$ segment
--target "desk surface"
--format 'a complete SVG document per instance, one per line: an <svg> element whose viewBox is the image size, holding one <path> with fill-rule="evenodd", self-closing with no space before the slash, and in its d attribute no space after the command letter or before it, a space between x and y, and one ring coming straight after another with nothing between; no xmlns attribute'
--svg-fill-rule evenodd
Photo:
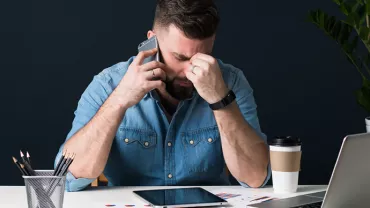
<svg viewBox="0 0 370 208"><path fill-rule="evenodd" d="M117 208L126 206L123 205L132 204L137 206L134 207L144 207L145 203L131 192L134 190L153 189L162 189L167 187L96 187L80 192L66 192L64 198L64 208L75 208L79 207L100 208L105 208L107 204L115 204ZM279 198L283 198L321 191L325 191L327 186L323 185L316 185L314 186L299 186L297 193L291 194L275 194L271 186L258 189L244 188L240 186L209 186L201 187L215 194L222 193L220 192L236 193L244 195L267 195ZM15 208L23 208L27 207L27 200L26 191L24 186L0 186L0 207ZM235 207L246 207L245 203L243 206L235 201L237 197L227 200ZM176 187L168 187L171 188L178 188Z"/></svg>

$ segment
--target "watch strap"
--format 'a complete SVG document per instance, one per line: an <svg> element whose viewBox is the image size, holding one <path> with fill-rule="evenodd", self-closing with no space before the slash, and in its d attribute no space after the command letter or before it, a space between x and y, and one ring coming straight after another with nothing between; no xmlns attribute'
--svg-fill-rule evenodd
<svg viewBox="0 0 370 208"><path fill-rule="evenodd" d="M218 102L211 104L209 104L210 108L213 110L218 110L225 107L234 101L236 97L233 91L231 89L226 96L221 100Z"/></svg>

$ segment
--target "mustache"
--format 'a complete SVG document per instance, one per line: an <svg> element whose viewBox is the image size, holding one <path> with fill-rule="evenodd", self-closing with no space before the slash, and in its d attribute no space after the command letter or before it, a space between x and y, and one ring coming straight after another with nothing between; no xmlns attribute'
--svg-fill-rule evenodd
<svg viewBox="0 0 370 208"><path fill-rule="evenodd" d="M167 75L166 80L165 82L167 83L171 83L175 81L187 82L191 82L190 80L185 77L172 77L172 78L168 76Z"/></svg>

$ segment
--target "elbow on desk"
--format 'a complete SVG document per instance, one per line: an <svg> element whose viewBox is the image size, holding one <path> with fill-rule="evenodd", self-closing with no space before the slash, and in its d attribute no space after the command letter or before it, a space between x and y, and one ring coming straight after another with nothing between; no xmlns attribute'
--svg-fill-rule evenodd
<svg viewBox="0 0 370 208"><path fill-rule="evenodd" d="M80 191L84 189L92 183L95 179L96 178L84 177L75 177L71 171L70 170L67 174L65 188L67 192L75 192Z"/></svg>
<svg viewBox="0 0 370 208"><path fill-rule="evenodd" d="M263 174L260 174L250 175L246 177L245 176L243 177L236 178L243 186L251 188L262 188L266 183L269 179L270 178L268 170L264 171L263 170Z"/></svg>
<svg viewBox="0 0 370 208"><path fill-rule="evenodd" d="M95 170L92 168L86 168L72 167L72 165L69 169L69 171L76 179L79 178L83 178L96 179L101 174L103 170Z"/></svg>

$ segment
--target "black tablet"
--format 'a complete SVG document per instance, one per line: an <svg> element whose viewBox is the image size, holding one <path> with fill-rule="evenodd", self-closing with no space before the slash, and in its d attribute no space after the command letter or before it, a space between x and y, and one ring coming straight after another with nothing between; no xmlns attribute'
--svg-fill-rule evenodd
<svg viewBox="0 0 370 208"><path fill-rule="evenodd" d="M203 189L203 188L196 187L194 188L182 188L164 189L148 190L144 190L132 191L137 195L154 207L166 208L173 207L198 207L209 206L228 205L227 201Z"/></svg>

